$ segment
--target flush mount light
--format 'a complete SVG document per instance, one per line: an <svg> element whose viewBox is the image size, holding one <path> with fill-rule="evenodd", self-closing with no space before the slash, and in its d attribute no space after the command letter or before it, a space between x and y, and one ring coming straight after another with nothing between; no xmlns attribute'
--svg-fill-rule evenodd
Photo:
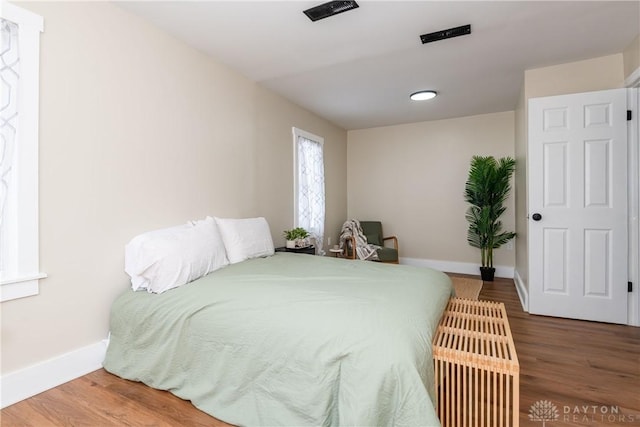
<svg viewBox="0 0 640 427"><path fill-rule="evenodd" d="M425 90L423 91L419 91L411 94L410 97L411 100L418 101L427 100L435 98L437 96L437 92L432 90Z"/></svg>

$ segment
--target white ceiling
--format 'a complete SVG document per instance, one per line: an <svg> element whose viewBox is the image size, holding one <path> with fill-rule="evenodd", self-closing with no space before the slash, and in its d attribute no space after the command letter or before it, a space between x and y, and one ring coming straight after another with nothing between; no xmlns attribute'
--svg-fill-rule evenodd
<svg viewBox="0 0 640 427"><path fill-rule="evenodd" d="M119 2L120 6L146 19L253 80L346 129L355 129L513 110L522 84L524 70L622 52L640 31L640 1L514 1L359 1L360 8L312 23L301 11L326 1L159 1ZM429 44L422 45L419 36L423 34L471 23L472 34ZM417 103L409 100L409 94L422 89L436 89L440 95L432 101Z"/></svg>

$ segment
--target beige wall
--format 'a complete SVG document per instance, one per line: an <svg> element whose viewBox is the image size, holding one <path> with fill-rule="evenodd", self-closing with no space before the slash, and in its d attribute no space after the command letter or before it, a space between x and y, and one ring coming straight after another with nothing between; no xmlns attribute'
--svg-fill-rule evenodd
<svg viewBox="0 0 640 427"><path fill-rule="evenodd" d="M524 82L515 113L516 142L515 147L516 158L519 165L526 163L527 151L527 132L528 100L532 98L611 89L624 87L623 53L525 71ZM519 237L516 243L516 271L523 281L524 286L528 289L528 277L527 214L527 166L516 169L516 231Z"/></svg>
<svg viewBox="0 0 640 427"><path fill-rule="evenodd" d="M292 125L325 137L328 228L337 229L346 216L346 132L261 88L109 2L62 3L20 3L24 7L44 16L45 30L41 39L40 180L41 269L48 274L38 296L2 303L2 374L7 373L99 341L107 337L109 309L113 299L129 285L123 270L123 247L137 233L210 215L229 216L263 215L269 220L276 244L282 244L281 231L293 225L293 147L291 129Z"/></svg>
<svg viewBox="0 0 640 427"><path fill-rule="evenodd" d="M257 160L256 169L258 173L256 198L260 208L260 214L266 216L269 220L276 244L283 246L285 242L281 232L292 227L294 219L293 196L293 143L292 126L308 131L324 138L324 153L326 198L325 245L328 236L335 243L338 238L340 228L346 216L347 183L347 155L346 132L289 102L269 91L259 90L256 97Z"/></svg>
<svg viewBox="0 0 640 427"><path fill-rule="evenodd" d="M540 97L601 90L624 87L623 55L620 53L612 55L547 67L528 70L525 71L525 92L526 98Z"/></svg>
<svg viewBox="0 0 640 427"><path fill-rule="evenodd" d="M624 75L625 79L629 77L633 73L640 68L640 35L638 35L629 45L623 52L624 66Z"/></svg>
<svg viewBox="0 0 640 427"><path fill-rule="evenodd" d="M473 263L480 263L478 250L469 246L466 239L468 225L465 218L464 188L472 155L514 156L514 112L505 112L477 116L352 131L348 131L348 214L350 218L382 220L385 235L396 234L399 239L401 257ZM503 248L496 251L495 265L514 266L514 252ZM509 201L504 220L505 229L514 230L513 196Z"/></svg>

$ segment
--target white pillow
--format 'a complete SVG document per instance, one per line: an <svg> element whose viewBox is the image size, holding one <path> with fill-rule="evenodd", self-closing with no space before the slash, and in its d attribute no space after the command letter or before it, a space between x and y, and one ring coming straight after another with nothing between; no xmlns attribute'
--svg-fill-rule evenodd
<svg viewBox="0 0 640 427"><path fill-rule="evenodd" d="M125 247L125 271L130 276L133 290L144 289L153 293L160 293L190 282L229 264L222 239L214 219L209 217L203 220L190 222L184 225L148 232L135 237Z"/></svg>
<svg viewBox="0 0 640 427"><path fill-rule="evenodd" d="M258 218L236 219L230 219L216 218L219 230L222 237L229 261L232 264L240 262L248 259L266 256L270 256L274 254L274 246L269 226L265 218L259 216Z"/></svg>

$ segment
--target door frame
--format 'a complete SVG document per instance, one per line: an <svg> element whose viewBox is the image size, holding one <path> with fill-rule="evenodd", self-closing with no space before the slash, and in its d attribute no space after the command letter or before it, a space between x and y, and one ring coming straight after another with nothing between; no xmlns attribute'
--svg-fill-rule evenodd
<svg viewBox="0 0 640 427"><path fill-rule="evenodd" d="M640 122L639 118L640 112L640 67L631 75L636 77L624 83L627 88L627 108L632 111L632 119L627 123L628 129L628 199L629 259L629 279L632 283L632 291L628 296L628 325L640 326L640 224L639 220L640 212Z"/></svg>
<svg viewBox="0 0 640 427"><path fill-rule="evenodd" d="M629 152L629 148L638 144L630 142L637 136L630 134L631 121L625 121L626 110L630 110L629 97L630 92L638 92L634 89L626 88L621 88L605 89L601 91L589 91L577 93L563 94L556 96L552 95L534 99L543 99L543 103L549 102L553 103L556 98L568 97L583 96L599 96L599 92L615 91L616 100L618 111L624 110L616 116L618 135L620 138L627 137L627 174L626 178L622 180L618 180L616 185L624 185L625 188L616 187L620 191L617 197L627 203L626 209L617 211L618 221L626 221L626 236L622 237L627 240L624 246L617 245L617 253L616 257L623 256L626 251L627 259L623 261L627 263L627 271L619 270L620 264L616 270L617 279L615 279L618 286L624 286L624 276L627 275L627 280L631 280L630 275L631 267L629 266L632 259L636 252L635 248L631 244L632 229L629 226L632 217L630 214L632 210L631 206L636 204L631 198L632 175L637 172L638 166L631 160L634 156ZM528 233L527 252L528 264L529 270L527 276L528 281L527 292L527 304L526 311L531 313L531 297L532 289L531 285L532 265L536 263L532 261L532 230L531 232L532 223L529 219L529 215L533 212L531 201L532 196L531 189L532 184L530 170L532 143L531 128L533 124L531 118L533 113L531 110L531 103L534 98L529 98L527 101L527 141L527 210L527 229ZM614 323L632 325L632 317L629 310L630 300L634 295L626 294L626 288L618 288L617 292L620 298L624 297L626 301L623 305L618 302L617 307L622 310L624 306L627 312L625 316L617 315ZM556 300L550 307L536 312L541 314L552 315L559 310L563 304ZM636 119L636 114L632 113L632 119ZM577 319L581 318L588 319L589 317L579 317L573 317ZM617 161L625 161L619 156ZM596 309L597 305L591 307L592 311ZM623 226L623 225L617 222L618 226ZM575 309L572 313L576 314ZM622 262L620 258L617 259Z"/></svg>
<svg viewBox="0 0 640 427"><path fill-rule="evenodd" d="M629 234L628 239L629 250L628 257L629 279L632 283L632 291L628 296L628 308L627 325L640 326L640 116L640 66L624 81L624 87L628 88L627 93L627 109L632 110L632 120L628 122L628 155L629 159L628 174L628 230ZM519 295L524 311L528 312L528 286L524 285L515 287L522 290L525 295ZM516 269L514 279L517 284L522 282ZM527 216L529 208L527 200ZM527 186L529 180L527 172ZM527 284L529 283L527 273Z"/></svg>

